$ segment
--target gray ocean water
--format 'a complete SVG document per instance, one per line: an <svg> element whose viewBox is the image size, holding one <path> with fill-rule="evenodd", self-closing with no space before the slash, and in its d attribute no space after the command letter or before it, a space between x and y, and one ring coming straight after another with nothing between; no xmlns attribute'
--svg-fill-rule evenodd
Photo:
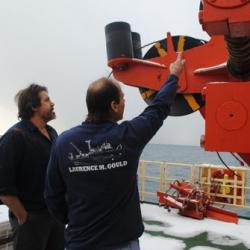
<svg viewBox="0 0 250 250"><path fill-rule="evenodd" d="M197 146L176 145L158 144L148 144L145 148L142 154L141 159L146 160L152 160L172 162L178 163L199 164L206 164L204 163L210 164L223 165L215 152L210 152L204 151L201 147ZM229 153L219 153L227 165L234 166L238 166L241 164Z"/></svg>
<svg viewBox="0 0 250 250"><path fill-rule="evenodd" d="M198 146L175 145L159 144L148 144L144 149L141 156L141 160L157 161L164 161L174 163L201 164L208 164L223 165L215 152L208 152ZM240 162L233 157L230 153L220 152L220 155L224 162L229 166L236 166L234 167L240 166ZM250 209L235 209L238 213L238 214L245 217L250 218ZM181 170L177 169L176 172L176 176L180 176L180 180L186 173L185 169ZM250 191L247 194L247 204L250 205ZM250 177L248 174L247 178L248 182L247 186L250 186Z"/></svg>

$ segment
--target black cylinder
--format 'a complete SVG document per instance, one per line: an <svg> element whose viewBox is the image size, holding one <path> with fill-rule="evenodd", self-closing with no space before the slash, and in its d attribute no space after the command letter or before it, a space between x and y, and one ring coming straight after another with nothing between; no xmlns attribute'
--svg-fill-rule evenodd
<svg viewBox="0 0 250 250"><path fill-rule="evenodd" d="M134 58L142 59L142 55L141 42L140 34L136 32L132 32L132 36L133 50Z"/></svg>
<svg viewBox="0 0 250 250"><path fill-rule="evenodd" d="M227 63L227 66L229 71L231 75L238 79L245 81L249 81L250 79L250 37L238 37L234 38L227 36L225 36L225 40L227 45L228 53L229 51L229 59Z"/></svg>
<svg viewBox="0 0 250 250"><path fill-rule="evenodd" d="M124 22L115 22L108 24L105 28L106 44L107 54L108 60L115 58L121 57L125 57L132 58L133 56L133 51L132 38L130 26L128 23Z"/></svg>

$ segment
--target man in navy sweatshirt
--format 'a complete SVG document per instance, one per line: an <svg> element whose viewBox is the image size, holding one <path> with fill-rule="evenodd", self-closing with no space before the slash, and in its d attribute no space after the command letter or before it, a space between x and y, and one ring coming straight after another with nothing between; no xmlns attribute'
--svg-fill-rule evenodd
<svg viewBox="0 0 250 250"><path fill-rule="evenodd" d="M140 250L138 238L142 235L144 228L142 220L137 183L137 173L139 158L145 146L162 125L169 113L171 105L174 101L177 89L177 82L184 64L180 53L176 61L170 65L170 76L151 103L140 115L129 121L125 121L120 124L116 123L123 118L123 114L125 102L123 93L118 83L109 79L101 78L90 85L87 91L86 101L88 110L88 114L85 122L63 133L57 140L52 150L48 168L45 192L45 197L48 208L57 219L67 225L65 233L67 250Z"/></svg>

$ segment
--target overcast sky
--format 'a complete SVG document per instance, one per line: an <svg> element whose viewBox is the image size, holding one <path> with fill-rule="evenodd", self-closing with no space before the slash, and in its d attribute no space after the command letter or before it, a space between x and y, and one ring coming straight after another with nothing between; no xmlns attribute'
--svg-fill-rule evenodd
<svg viewBox="0 0 250 250"><path fill-rule="evenodd" d="M86 89L89 83L102 76L107 76L110 70L107 66L105 38L104 28L106 24L116 21L125 21L131 24L132 30L140 33L142 45L156 40L163 39L168 31L175 35L187 35L199 38L208 39L207 33L203 32L198 21L199 0L155 0L105 0L101 1L87 0L6 0L0 2L0 80L1 88L0 111L0 134L4 133L9 127L17 121L16 115L17 111L13 96L22 88L33 82L46 85L49 90L50 97L55 103L55 110L58 118L50 124L56 128L59 133L73 126L80 124L86 115L85 96ZM199 145L200 135L204 133L204 122L199 113L199 112L183 117L169 117L152 141L153 143L170 144L180 144ZM123 85L126 99L126 106L124 119L130 119L139 114L146 106L139 93L138 89Z"/></svg>

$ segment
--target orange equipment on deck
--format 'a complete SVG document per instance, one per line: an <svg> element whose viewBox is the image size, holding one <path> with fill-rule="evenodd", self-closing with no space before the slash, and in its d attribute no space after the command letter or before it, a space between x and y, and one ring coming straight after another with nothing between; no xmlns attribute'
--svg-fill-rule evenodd
<svg viewBox="0 0 250 250"><path fill-rule="evenodd" d="M199 110L205 120L205 134L202 140L205 150L213 151L236 152L250 166L250 145L249 141L250 127L250 22L250 0L202 0L200 6L199 19L204 30L212 36L209 42L201 41L190 46L185 46L185 42L190 38L183 36L178 37L178 41L168 33L167 39L157 42L142 59L139 33L131 32L129 24L121 22L111 23L105 27L108 59L108 65L112 68L114 77L119 81L132 86L139 87L143 97L148 103L165 81L169 71L169 66L176 58L176 52L184 51L183 56L186 60L185 66L179 81L180 86L175 103L170 111L170 115L177 116L185 115L195 111Z"/></svg>
<svg viewBox="0 0 250 250"><path fill-rule="evenodd" d="M159 203L165 206L179 209L180 214L185 216L194 218L198 219L202 219L206 217L219 220L226 222L238 223L238 217L236 213L226 210L220 208L214 207L210 205L211 197L204 192L198 185L196 186L188 183L184 181L175 181L170 184L170 188L165 192L157 192L159 199ZM176 191L171 195L171 190Z"/></svg>

